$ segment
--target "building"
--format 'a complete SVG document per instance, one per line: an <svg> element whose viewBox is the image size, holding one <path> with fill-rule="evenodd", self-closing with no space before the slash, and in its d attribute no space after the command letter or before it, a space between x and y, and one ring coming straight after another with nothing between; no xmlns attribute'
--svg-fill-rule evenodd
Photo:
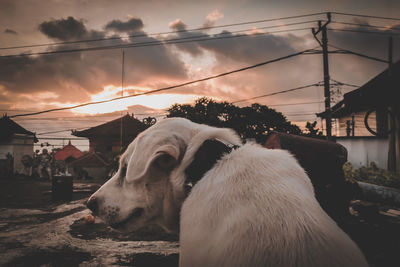
<svg viewBox="0 0 400 267"><path fill-rule="evenodd" d="M131 115L128 114L122 117L100 125L90 128L86 130L78 131L73 131L73 135L80 137L85 137L89 139L89 152L98 152L102 153L106 155L112 152L119 152L123 148L129 145L134 139L138 134L147 128L145 124L135 118Z"/></svg>
<svg viewBox="0 0 400 267"><path fill-rule="evenodd" d="M400 111L399 99L397 96L400 89L400 60L389 69L385 70L369 81L357 89L345 94L342 100L332 107L332 118L337 120L338 128L336 141L346 147L348 151L348 160L357 167L368 165L374 161L379 167L394 170L394 166L397 158L397 171L400 171L400 156L395 154L399 149L398 131L395 130L395 121L399 124ZM317 114L321 118L326 118L326 112Z"/></svg>
<svg viewBox="0 0 400 267"><path fill-rule="evenodd" d="M8 116L4 115L0 120L0 172L5 172L9 176L17 172L22 174L24 171L24 166L21 161L23 156L26 155L32 156L34 143L38 141L34 133L27 130L9 118ZM0 173L1 177L6 174ZM11 166L12 170L9 170Z"/></svg>
<svg viewBox="0 0 400 267"><path fill-rule="evenodd" d="M90 152L77 159L70 162L67 165L68 170L78 179L82 178L84 179L91 178L103 180L107 179L110 171L111 165L103 155L97 152Z"/></svg>
<svg viewBox="0 0 400 267"><path fill-rule="evenodd" d="M53 156L55 160L64 161L68 162L79 158L85 154L70 143L72 142L70 140L69 143L61 149L56 152Z"/></svg>

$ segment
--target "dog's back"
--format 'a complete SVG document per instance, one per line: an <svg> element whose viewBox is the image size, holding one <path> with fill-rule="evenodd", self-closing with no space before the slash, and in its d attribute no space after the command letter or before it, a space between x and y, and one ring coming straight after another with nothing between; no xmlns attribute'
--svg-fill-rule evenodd
<svg viewBox="0 0 400 267"><path fill-rule="evenodd" d="M225 156L198 182L184 203L181 212L180 240L181 248L180 260L181 266L341 266L368 266L361 252L354 243L321 208L315 198L312 185L304 171L288 152L281 150L268 150L257 145L247 144Z"/></svg>

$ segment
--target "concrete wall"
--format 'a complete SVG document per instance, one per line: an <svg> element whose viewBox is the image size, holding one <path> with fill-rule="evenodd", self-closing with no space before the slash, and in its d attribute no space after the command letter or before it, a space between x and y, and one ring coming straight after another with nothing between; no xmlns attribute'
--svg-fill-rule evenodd
<svg viewBox="0 0 400 267"><path fill-rule="evenodd" d="M347 149L348 153L348 160L354 167L358 168L362 166L368 166L372 161L376 163L379 168L387 169L388 147L388 138L364 137L343 138L338 137L336 142L342 145Z"/></svg>
<svg viewBox="0 0 400 267"><path fill-rule="evenodd" d="M33 154L33 145L34 143L33 136L15 134L12 140L0 144L0 159L5 159L7 154L10 153L14 158L14 172L22 172L23 168L23 165L21 161L23 155L27 155L32 156Z"/></svg>

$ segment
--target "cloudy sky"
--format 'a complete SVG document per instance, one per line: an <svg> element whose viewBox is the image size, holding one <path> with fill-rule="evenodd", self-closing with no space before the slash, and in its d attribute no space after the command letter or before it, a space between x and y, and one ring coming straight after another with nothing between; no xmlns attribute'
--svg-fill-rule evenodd
<svg viewBox="0 0 400 267"><path fill-rule="evenodd" d="M124 95L144 92L214 75L319 46L308 29L317 25L316 20L325 20L327 16L321 15L221 27L228 24L256 21L330 11L400 18L400 2L395 0L338 0L332 1L310 0L306 1L290 0L269 1L243 0L184 1L152 0L143 1L37 0L0 0L0 112L10 115L109 99L121 95L122 52L125 62ZM213 80L154 94L101 105L96 105L64 112L47 113L40 116L15 118L21 125L37 133L94 126L127 112L135 112L138 117L152 113L161 117L165 109L174 103L189 103L198 97L205 96L231 102L322 81L322 56L318 54L300 56ZM383 59L387 59L388 33L394 33L394 60L400 59L400 21L368 18L333 14L328 34L329 44ZM323 100L323 87L312 87L304 90L257 99L253 101L276 108L301 126L316 119L313 114L323 109L323 103L285 105L300 103L319 102ZM331 78L348 84L361 85L386 68L385 64L350 55L332 54L329 56ZM113 49L41 55L15 55L143 43L150 44L159 44L119 49ZM199 35L203 37L224 37L216 40L169 44L164 43L170 39L188 40ZM342 86L332 90L344 93L355 88ZM99 39L112 38L107 40L83 43L70 43L75 41ZM67 136L68 132L51 134L47 136ZM31 47L26 46L52 43L62 44ZM247 106L251 101L238 103ZM354 31L379 32L375 34ZM332 29L351 30L353 31L336 31ZM17 46L23 48L3 49Z"/></svg>

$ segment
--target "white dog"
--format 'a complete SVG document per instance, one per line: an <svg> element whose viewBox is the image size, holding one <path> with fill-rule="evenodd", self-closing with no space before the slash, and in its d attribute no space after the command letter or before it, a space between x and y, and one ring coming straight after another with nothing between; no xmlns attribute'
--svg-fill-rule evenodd
<svg viewBox="0 0 400 267"><path fill-rule="evenodd" d="M241 145L240 139L233 131L197 124L183 118L173 118L161 121L140 134L130 145L121 158L119 171L89 199L87 206L113 227L122 231L132 231L151 223L158 224L166 230L180 232L180 266L211 266L368 266L364 257L355 244L322 209L315 198L312 185L308 177L293 157L285 150L270 150L255 144ZM196 183L188 193L189 182Z"/></svg>

